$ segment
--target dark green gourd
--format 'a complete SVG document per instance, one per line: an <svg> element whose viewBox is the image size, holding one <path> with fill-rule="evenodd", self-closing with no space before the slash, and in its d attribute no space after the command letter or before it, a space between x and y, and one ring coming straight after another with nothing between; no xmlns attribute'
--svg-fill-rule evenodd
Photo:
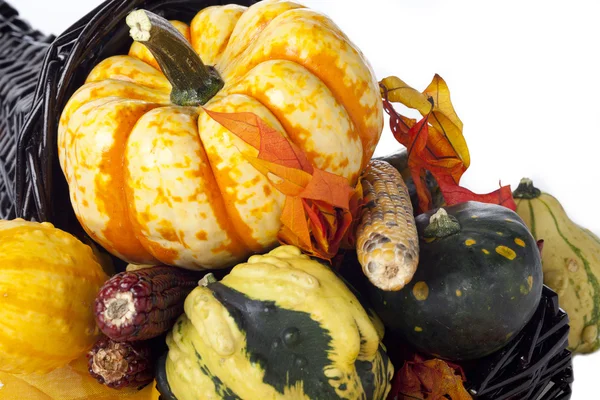
<svg viewBox="0 0 600 400"><path fill-rule="evenodd" d="M541 297L542 283L541 259L536 242L520 217L510 209L498 205L475 202L467 202L421 214L416 218L420 248L420 262L412 281L402 290L395 292L384 292L369 285L370 296L375 309L388 329L401 335L418 350L446 359L463 360L480 358L501 348L526 325L535 311Z"/></svg>

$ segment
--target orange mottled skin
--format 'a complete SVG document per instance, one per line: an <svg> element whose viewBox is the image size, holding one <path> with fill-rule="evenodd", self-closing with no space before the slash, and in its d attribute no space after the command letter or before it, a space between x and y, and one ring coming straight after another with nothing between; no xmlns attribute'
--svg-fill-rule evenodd
<svg viewBox="0 0 600 400"><path fill-rule="evenodd" d="M243 157L244 153L256 156L257 151L214 121L199 107L182 107L170 103L171 86L153 56L144 45L134 42L128 55L117 55L104 60L91 71L86 82L70 99L61 116L58 141L60 163L70 188L71 201L80 223L94 239L113 254L130 263L164 263L194 269L227 267L257 252L264 252L276 245L284 196ZM225 112L254 112L302 148L314 166L346 177L352 185L372 155L383 128L383 116L377 81L367 60L330 19L298 4L282 0L266 0L248 8L236 5L208 7L197 14L189 26L179 21L172 21L207 65L214 65L225 83L223 89L203 107L211 110Z"/></svg>

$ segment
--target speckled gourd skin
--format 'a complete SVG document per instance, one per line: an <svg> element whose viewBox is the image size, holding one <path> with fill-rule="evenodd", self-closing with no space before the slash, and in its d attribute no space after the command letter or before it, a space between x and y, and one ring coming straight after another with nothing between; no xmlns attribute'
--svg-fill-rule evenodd
<svg viewBox="0 0 600 400"><path fill-rule="evenodd" d="M569 315L569 348L573 353L586 354L600 350L600 239L595 234L573 222L569 217L557 198L549 194L537 190L530 181L532 188L521 191L521 184L514 194L517 206L516 210L530 228L536 239L544 241L542 260L544 275L544 282L558 294L560 307ZM527 196L527 191L531 195L535 189L535 195Z"/></svg>
<svg viewBox="0 0 600 400"><path fill-rule="evenodd" d="M276 245L284 199L269 180L249 163L242 154L257 155L257 150L230 133L199 108L175 106L170 101L171 85L162 73L154 58L142 44L134 43L128 55L111 56L95 67L64 108L58 130L58 150L61 166L69 185L71 202L79 220L89 235L114 255L130 263L151 264L169 264L195 269L231 266L252 254L263 252ZM305 150L310 161L319 168L344 176L353 184L373 153L383 128L383 113L377 80L367 60L329 18L290 1L266 0L248 8L236 5L208 7L199 12L189 25L174 23L207 65L214 65L225 83L223 89L204 106L209 110L224 112L254 112Z"/></svg>
<svg viewBox="0 0 600 400"><path fill-rule="evenodd" d="M40 223L16 219L9 221L0 221L0 370L12 373L45 373L64 366L89 350L97 339L100 332L96 327L93 311L94 299L100 287L108 279L90 248L68 233L55 228L49 222Z"/></svg>
<svg viewBox="0 0 600 400"><path fill-rule="evenodd" d="M348 287L327 267L303 254L294 246L281 246L265 255L251 256L247 263L239 264L221 281L196 288L186 299L185 314L180 318L167 338L169 349L166 365L159 367L157 379L162 394L169 390L163 383L165 374L173 395L179 400L206 399L242 399L246 400L281 399L386 399L394 369L381 343L383 332L382 324L374 314L368 314Z"/></svg>
<svg viewBox="0 0 600 400"><path fill-rule="evenodd" d="M419 235L420 261L412 281L398 292L385 292L370 286L372 304L388 329L401 335L418 350L446 359L461 360L480 358L501 348L524 327L533 315L539 303L543 286L541 260L536 242L521 218L512 210L498 205L475 202L468 202L444 208L448 215L455 217L461 226L459 231L446 237L433 239L425 237L424 232L437 208L415 218Z"/></svg>

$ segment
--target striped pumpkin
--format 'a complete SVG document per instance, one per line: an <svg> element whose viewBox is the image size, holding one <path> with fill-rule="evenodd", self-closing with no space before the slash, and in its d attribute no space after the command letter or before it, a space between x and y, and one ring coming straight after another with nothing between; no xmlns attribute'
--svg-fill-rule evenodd
<svg viewBox="0 0 600 400"><path fill-rule="evenodd" d="M537 240L544 239L542 258L544 276L544 283L556 291L559 297L559 305L567 312L570 322L569 349L576 353L588 353L596 351L600 346L599 332L600 324L600 239L591 232L571 221L562 206L556 198L535 188L530 179L523 179L513 194L517 205L517 212L526 223Z"/></svg>
<svg viewBox="0 0 600 400"><path fill-rule="evenodd" d="M38 223L18 219L10 221L0 221L0 371L12 373L22 373L47 372L66 365L71 361L83 355L93 344L97 338L97 331L92 307L99 288L107 278L91 249L70 234L55 228L49 223Z"/></svg>
<svg viewBox="0 0 600 400"><path fill-rule="evenodd" d="M128 54L103 59L89 74L85 84L74 93L63 110L58 129L58 153L62 169L69 185L71 202L77 217L88 234L112 254L130 263L175 265L191 269L208 269L232 266L254 253L261 253L276 246L281 214L285 197L268 178L253 166L243 154L257 155L258 151L210 118L203 109L219 112L253 112L304 150L313 166L342 176L355 184L361 170L371 158L383 128L383 112L377 79L365 57L340 29L327 17L291 1L265 0L248 7L233 5L208 7L198 12L189 25L177 22L172 24L145 10L135 10L126 18L135 41Z"/></svg>
<svg viewBox="0 0 600 400"><path fill-rule="evenodd" d="M220 281L197 287L185 301L185 313L178 321L167 338L169 349L166 363L159 364L157 379L159 390L166 400L227 399L261 400L306 399L361 399L384 400L389 392L393 369L382 345L383 326L375 315L366 311L352 292L330 268L301 254L297 247L281 246L267 254L252 256L247 263L239 264Z"/></svg>

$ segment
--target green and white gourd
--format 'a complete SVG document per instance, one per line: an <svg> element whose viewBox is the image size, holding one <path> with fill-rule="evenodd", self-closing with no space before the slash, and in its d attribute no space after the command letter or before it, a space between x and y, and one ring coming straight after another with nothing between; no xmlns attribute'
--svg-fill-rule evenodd
<svg viewBox="0 0 600 400"><path fill-rule="evenodd" d="M536 188L530 179L524 178L513 194L517 205L517 212L526 223L537 240L544 239L544 246L542 260L544 275L544 283L554 290L559 296L559 305L568 313L570 326L569 341L569 349L575 353L592 353L600 348L599 330L600 326L600 239L593 233L570 220L563 207L555 197Z"/></svg>

